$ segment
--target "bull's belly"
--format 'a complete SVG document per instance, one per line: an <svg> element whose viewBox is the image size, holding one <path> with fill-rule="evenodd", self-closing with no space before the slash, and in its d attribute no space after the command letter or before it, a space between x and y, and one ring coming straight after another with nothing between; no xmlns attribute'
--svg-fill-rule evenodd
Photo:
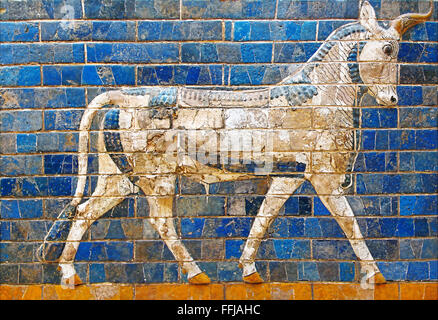
<svg viewBox="0 0 438 320"><path fill-rule="evenodd" d="M262 123L264 118L246 114L238 111L227 110L229 117L216 117L225 110L204 108L184 113L179 110L178 117L172 121L170 117L154 118L150 117L150 109L130 109L113 110L113 116L110 111L104 120L105 142L107 151L120 154L118 162L128 163L134 173L155 174L175 172L179 171L192 174L214 173L218 172L257 175L264 174L299 175L316 172L344 172L352 149L353 130L349 129L340 129L334 130L306 128L301 124L292 129L278 123L288 118L287 113L277 117L277 124L274 129ZM267 110L259 109L261 113L266 115ZM255 120L248 120L248 117L255 117Z"/></svg>

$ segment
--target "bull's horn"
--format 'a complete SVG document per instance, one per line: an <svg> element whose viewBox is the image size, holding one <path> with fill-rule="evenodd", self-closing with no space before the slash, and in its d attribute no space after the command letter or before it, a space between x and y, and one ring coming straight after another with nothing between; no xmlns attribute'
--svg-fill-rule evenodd
<svg viewBox="0 0 438 320"><path fill-rule="evenodd" d="M391 26L401 35L403 34L409 29L418 24L422 23L426 21L431 17L433 10L433 0L431 0L431 6L429 12L425 14L412 13L404 14L400 16L391 22Z"/></svg>

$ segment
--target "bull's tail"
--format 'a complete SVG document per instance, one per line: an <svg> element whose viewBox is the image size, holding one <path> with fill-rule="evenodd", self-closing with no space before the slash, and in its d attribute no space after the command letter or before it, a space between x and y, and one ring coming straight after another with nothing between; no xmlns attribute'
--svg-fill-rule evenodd
<svg viewBox="0 0 438 320"><path fill-rule="evenodd" d="M119 102L121 96L119 91L113 91L101 94L92 100L83 114L80 125L78 153L78 181L73 199L61 212L47 234L42 245L38 249L36 255L37 259L42 262L49 261L57 261L61 255L70 229L72 224L72 220L76 214L76 209L80 202L83 196L86 183L88 166L88 154L89 132L93 119L99 109L108 104Z"/></svg>

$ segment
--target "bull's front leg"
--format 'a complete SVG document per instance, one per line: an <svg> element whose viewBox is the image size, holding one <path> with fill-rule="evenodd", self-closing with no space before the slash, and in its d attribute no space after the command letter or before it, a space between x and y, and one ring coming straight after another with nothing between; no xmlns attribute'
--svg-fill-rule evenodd
<svg viewBox="0 0 438 320"><path fill-rule="evenodd" d="M255 262L256 255L262 239L266 233L268 228L278 215L280 210L286 201L301 184L305 180L301 178L273 178L272 182L253 224L251 229L238 265L243 269L243 280L247 283L261 283L263 281L256 269Z"/></svg>
<svg viewBox="0 0 438 320"><path fill-rule="evenodd" d="M344 181L344 175L334 174L313 175L310 180L312 183L320 199L330 212L343 230L360 262L362 270L366 272L366 281L369 283L384 283L386 282L369 250L363 237L356 219L352 210L346 198L343 194L341 186L342 181Z"/></svg>

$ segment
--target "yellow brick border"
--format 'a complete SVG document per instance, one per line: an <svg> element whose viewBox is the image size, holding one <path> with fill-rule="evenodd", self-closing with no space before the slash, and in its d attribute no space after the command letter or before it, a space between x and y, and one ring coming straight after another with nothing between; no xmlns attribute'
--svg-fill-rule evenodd
<svg viewBox="0 0 438 320"><path fill-rule="evenodd" d="M254 285L238 283L223 283L204 285L176 284L150 284L144 285L112 284L108 283L100 284L81 285L73 289L65 289L58 285L0 285L0 300L438 300L438 282L428 283L409 282L391 283L376 285L374 290L361 288L360 284L342 283L302 283L267 283Z"/></svg>

